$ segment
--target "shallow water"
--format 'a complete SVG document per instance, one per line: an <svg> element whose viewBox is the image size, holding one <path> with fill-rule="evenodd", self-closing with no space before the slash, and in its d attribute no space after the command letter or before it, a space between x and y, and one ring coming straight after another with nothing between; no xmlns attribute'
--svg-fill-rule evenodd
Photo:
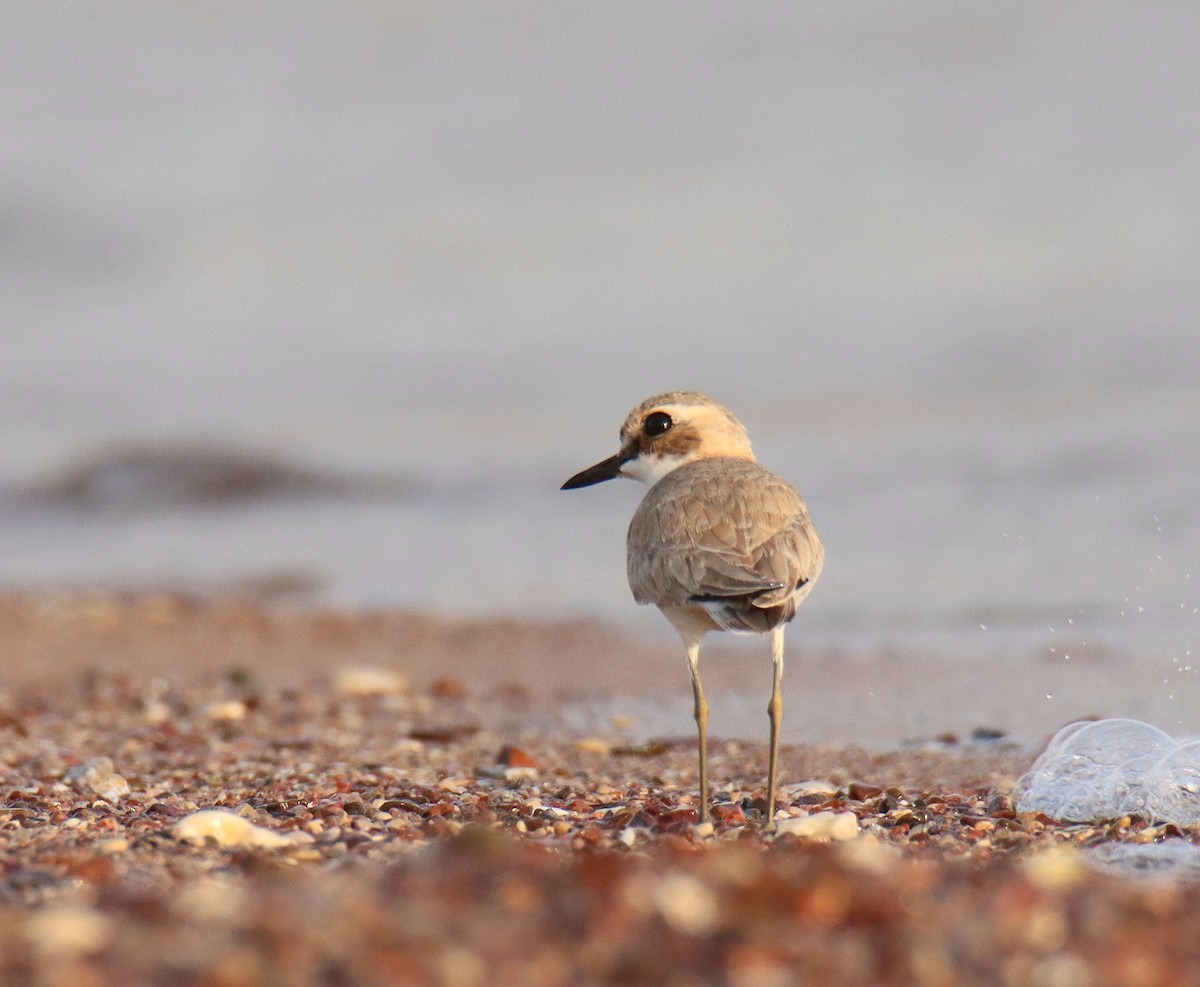
<svg viewBox="0 0 1200 987"><path fill-rule="evenodd" d="M941 654L997 669L979 688L1003 695L1003 659L1136 669L1133 694L1155 696L1163 714L1194 693L1200 646L1200 283L1199 117L1200 67L1192 51L1200 10L1182 1L1136 12L1113 2L1051 13L1032 3L946 14L943 6L643 5L618 17L538 3L499 14L481 5L362 5L344 14L243 5L197 10L132 3L101 16L86 4L14 10L0 46L5 137L0 169L0 583L22 589L84 584L276 589L340 603L558 615L587 613L666 635L656 615L632 607L623 578L623 533L640 491L629 483L561 494L563 478L613 451L618 422L642 396L681 385L711 392L743 418L762 461L802 489L828 548L828 564L791 637L807 653L870 657ZM216 495L191 486L196 446L268 459L338 485L264 483ZM98 496L69 496L72 471L100 460ZM112 449L146 449L154 470L130 473Z"/></svg>

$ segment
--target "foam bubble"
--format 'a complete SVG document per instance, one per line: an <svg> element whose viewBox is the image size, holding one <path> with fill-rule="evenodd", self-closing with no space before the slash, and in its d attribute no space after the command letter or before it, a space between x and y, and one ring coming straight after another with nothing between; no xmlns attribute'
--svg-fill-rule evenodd
<svg viewBox="0 0 1200 987"><path fill-rule="evenodd" d="M1062 728L1016 786L1015 803L1020 811L1042 813L1056 820L1087 823L1136 813L1150 820L1186 826L1200 822L1200 738L1178 741L1156 727L1138 720L1114 718L1073 723Z"/></svg>

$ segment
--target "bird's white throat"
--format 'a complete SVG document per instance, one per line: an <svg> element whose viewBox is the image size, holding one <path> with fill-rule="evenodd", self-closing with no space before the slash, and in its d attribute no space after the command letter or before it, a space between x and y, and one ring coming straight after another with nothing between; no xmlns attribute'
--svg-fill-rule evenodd
<svg viewBox="0 0 1200 987"><path fill-rule="evenodd" d="M620 471L622 475L637 480L650 488L664 477L678 468L694 460L695 456L649 456L643 454L623 464Z"/></svg>

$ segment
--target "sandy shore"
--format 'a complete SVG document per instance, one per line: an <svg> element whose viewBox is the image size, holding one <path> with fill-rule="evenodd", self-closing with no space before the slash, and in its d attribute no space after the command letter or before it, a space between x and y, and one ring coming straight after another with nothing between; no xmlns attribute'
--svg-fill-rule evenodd
<svg viewBox="0 0 1200 987"><path fill-rule="evenodd" d="M696 826L694 749L689 739L633 737L620 723L554 731L545 709L593 684L581 670L598 665L638 683L660 675L654 644L637 645L592 625L456 624L413 615L286 614L251 603L99 596L0 600L2 788L0 831L0 974L10 983L605 984L1185 984L1200 981L1200 892L1190 879L1152 880L1110 867L1117 852L1190 850L1195 834L1128 818L1099 825L1066 825L1015 811L1009 795L1032 755L1022 745L963 737L885 752L837 743L789 745L780 834L761 831L764 744L725 739L714 743L715 821Z"/></svg>
<svg viewBox="0 0 1200 987"><path fill-rule="evenodd" d="M176 595L130 596L96 593L35 598L0 597L0 651L5 657L3 684L8 688L53 683L98 673L189 683L232 673L266 685L318 683L340 668L368 665L395 669L418 691L448 679L476 697L501 692L525 695L544 729L602 730L619 720L634 737L691 735L691 697L681 649L665 625L659 638L634 637L611 625L582 621L460 620L402 611L314 611L266 606L252 598L216 600ZM1090 716L1128 716L1152 722L1177 735L1200 732L1200 678L1154 655L1113 655L1065 661L1025 654L1001 662L965 661L954 655L825 653L811 651L800 619L789 632L783 734L784 743L858 745L888 751L903 743L982 731L1015 737L1033 749L1065 723ZM763 640L751 636L713 635L702 656L703 680L711 702L713 735L758 742L765 736L770 665Z"/></svg>

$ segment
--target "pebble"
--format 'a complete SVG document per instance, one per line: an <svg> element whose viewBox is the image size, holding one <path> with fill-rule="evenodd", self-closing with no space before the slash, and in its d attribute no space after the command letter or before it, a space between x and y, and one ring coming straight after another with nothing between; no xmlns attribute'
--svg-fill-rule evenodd
<svg viewBox="0 0 1200 987"><path fill-rule="evenodd" d="M209 719L215 721L240 721L246 717L248 710L246 705L242 700L233 699L209 704L204 710L204 715Z"/></svg>
<svg viewBox="0 0 1200 987"><path fill-rule="evenodd" d="M829 796L836 795L839 790L839 786L825 779L813 779L782 787L780 792L788 801L807 796Z"/></svg>
<svg viewBox="0 0 1200 987"><path fill-rule="evenodd" d="M526 767L536 769L540 766L537 760L527 751L517 746L505 744L502 748L497 758L497 763L502 766L509 767Z"/></svg>
<svg viewBox="0 0 1200 987"><path fill-rule="evenodd" d="M483 987L489 980L489 969L480 956L476 953L464 948L452 946L442 951L437 958L437 967L439 975L439 982L448 987Z"/></svg>
<svg viewBox="0 0 1200 987"><path fill-rule="evenodd" d="M604 756L609 756L612 752L612 745L603 739L592 737L580 739L576 744L576 749L582 753L594 754Z"/></svg>
<svg viewBox="0 0 1200 987"><path fill-rule="evenodd" d="M807 839L825 842L853 839L859 832L859 821L853 812L818 812L813 814L778 820L775 824L775 832L779 835L791 834Z"/></svg>
<svg viewBox="0 0 1200 987"><path fill-rule="evenodd" d="M1078 850L1066 845L1051 847L1032 853L1022 861L1022 868L1028 880L1037 887L1045 891L1059 891L1067 889L1079 883L1085 877L1086 867Z"/></svg>
<svg viewBox="0 0 1200 987"><path fill-rule="evenodd" d="M336 692L347 695L398 695L408 691L408 683L406 677L396 669L373 666L345 667L336 673L333 680L333 687Z"/></svg>
<svg viewBox="0 0 1200 987"><path fill-rule="evenodd" d="M221 923L230 924L245 907L245 891L227 877L205 876L191 882L181 888L173 904L177 911L203 923Z"/></svg>
<svg viewBox="0 0 1200 987"><path fill-rule="evenodd" d="M184 842L203 844L210 840L223 847L276 848L293 845L302 839L302 833L281 833L256 825L238 814L223 810L209 809L196 812L181 819L171 828L175 837Z"/></svg>
<svg viewBox="0 0 1200 987"><path fill-rule="evenodd" d="M156 726L161 725L171 720L174 713L168 703L155 699L146 701L143 708L143 718L148 724Z"/></svg>
<svg viewBox="0 0 1200 987"><path fill-rule="evenodd" d="M111 919L88 908L68 904L47 907L33 914L26 925L25 933L33 948L39 953L62 957L76 957L96 953L103 949L110 941L113 923Z"/></svg>
<svg viewBox="0 0 1200 987"><path fill-rule="evenodd" d="M719 917L719 903L711 888L692 875L681 873L668 873L658 883L653 893L654 905L667 924L677 931L690 935L702 935L713 929Z"/></svg>
<svg viewBox="0 0 1200 987"><path fill-rule="evenodd" d="M115 801L129 794L130 786L127 780L115 771L112 758L101 756L69 768L64 775L64 781L80 789L100 796L110 801Z"/></svg>
<svg viewBox="0 0 1200 987"><path fill-rule="evenodd" d="M901 850L893 844L886 843L868 833L864 833L857 838L840 841L840 859L850 867L857 871L878 877L886 874L894 869L901 859Z"/></svg>

